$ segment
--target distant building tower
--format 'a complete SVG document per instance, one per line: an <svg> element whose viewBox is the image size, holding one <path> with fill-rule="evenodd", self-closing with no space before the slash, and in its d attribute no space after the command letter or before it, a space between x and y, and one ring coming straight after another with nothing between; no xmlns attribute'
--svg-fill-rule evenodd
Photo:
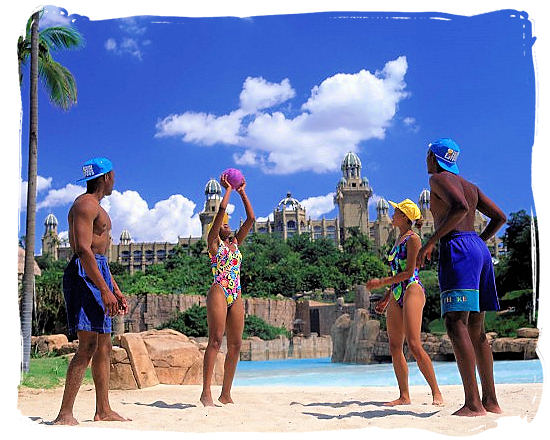
<svg viewBox="0 0 550 440"><path fill-rule="evenodd" d="M130 233L127 229L125 229L121 232L120 239L120 244L123 245L128 245L131 243L132 239Z"/></svg>
<svg viewBox="0 0 550 440"><path fill-rule="evenodd" d="M388 214L389 210L389 206L387 201L383 198L378 200L376 206L377 218L373 225L373 236L375 248L382 251L384 245L387 243L394 229L390 218Z"/></svg>
<svg viewBox="0 0 550 440"><path fill-rule="evenodd" d="M310 232L307 230L306 213L305 208L299 203L297 199L293 198L290 192L288 192L286 197L281 200L274 211L274 225L273 229L274 233L280 236L285 240L295 234L299 234L305 232Z"/></svg>
<svg viewBox="0 0 550 440"><path fill-rule="evenodd" d="M424 220L423 225L419 233L422 239L427 235L431 236L434 231L434 223L433 216L430 209L430 191L427 189L423 189L419 197L419 201L418 202L422 217Z"/></svg>
<svg viewBox="0 0 550 440"><path fill-rule="evenodd" d="M46 228L42 237L42 253L43 255L47 254L55 260L59 259L58 258L58 249L59 239L57 230L58 222L57 218L51 213L46 217L44 224Z"/></svg>
<svg viewBox="0 0 550 440"><path fill-rule="evenodd" d="M202 237L205 241L207 238L207 227L213 220L218 210L222 197L222 188L219 182L212 178L207 183L205 187L205 198L206 198L203 211L199 215L202 227Z"/></svg>
<svg viewBox="0 0 550 440"><path fill-rule="evenodd" d="M334 202L338 205L339 211L339 216L340 236L343 241L346 237L347 229L353 227L358 227L361 232L371 237L369 229L368 206L369 199L372 195L372 190L366 177L361 178L361 162L358 156L352 152L348 152L344 158L341 165L341 170L343 175L338 184Z"/></svg>

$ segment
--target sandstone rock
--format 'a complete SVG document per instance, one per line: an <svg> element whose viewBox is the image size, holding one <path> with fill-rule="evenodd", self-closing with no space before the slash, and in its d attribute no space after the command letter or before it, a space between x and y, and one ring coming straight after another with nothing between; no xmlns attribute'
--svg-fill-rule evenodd
<svg viewBox="0 0 550 440"><path fill-rule="evenodd" d="M494 332L487 332L486 335L488 339L496 339L498 337L498 333Z"/></svg>
<svg viewBox="0 0 550 440"><path fill-rule="evenodd" d="M525 345L524 356L524 360L537 359L538 357L537 352L536 354L537 342L539 342L535 339L530 338L526 344Z"/></svg>
<svg viewBox="0 0 550 440"><path fill-rule="evenodd" d="M110 375L110 383L109 385L110 389L120 389L124 390L137 389L138 385L135 379L128 355L125 349L118 347L113 347L111 352Z"/></svg>
<svg viewBox="0 0 550 440"><path fill-rule="evenodd" d="M344 362L357 363L370 363L373 358L374 347L380 331L380 322L377 320L370 320L368 311L364 309L356 309L354 319L349 332L346 344L346 348L344 358ZM359 344L362 340L367 341Z"/></svg>
<svg viewBox="0 0 550 440"><path fill-rule="evenodd" d="M154 366L150 358L146 347L144 341L140 335L135 333L126 333L120 336L120 344L128 353L135 379L139 388L143 388L153 386L160 383L156 374Z"/></svg>
<svg viewBox="0 0 550 440"><path fill-rule="evenodd" d="M343 362L345 354L346 344L351 324L350 318L348 314L343 314L338 317L333 325L331 329L332 346L332 353L331 362Z"/></svg>
<svg viewBox="0 0 550 440"><path fill-rule="evenodd" d="M76 340L64 345L56 351L59 355L63 355L76 352L78 348L78 340Z"/></svg>
<svg viewBox="0 0 550 440"><path fill-rule="evenodd" d="M517 337L520 338L538 338L539 336L539 329L537 328L521 328L517 330Z"/></svg>
<svg viewBox="0 0 550 440"><path fill-rule="evenodd" d="M68 340L66 335L62 334L58 334L54 335L46 335L40 336L36 339L36 343L35 348L37 353L44 354L49 353L55 350L59 349L64 345L68 345Z"/></svg>

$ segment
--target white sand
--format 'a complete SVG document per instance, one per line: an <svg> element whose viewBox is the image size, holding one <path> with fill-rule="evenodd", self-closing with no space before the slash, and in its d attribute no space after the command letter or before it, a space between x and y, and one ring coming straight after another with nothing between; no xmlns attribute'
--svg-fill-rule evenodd
<svg viewBox="0 0 550 440"><path fill-rule="evenodd" d="M431 397L427 386L411 386L412 405L389 408L380 404L397 397L397 388L390 387L234 387L233 392L234 405L205 408L199 402L201 386L184 386L162 385L140 390L110 392L111 406L122 415L131 418L132 422L93 422L94 408L94 388L90 384L82 387L75 404L75 416L82 426L99 426L135 430L161 430L194 432L265 431L308 431L364 428L370 426L385 428L405 427L426 429L434 432L452 435L474 434L497 426L496 422L499 417L521 416L523 424L533 419L539 406L542 390L542 384L497 385L497 394L504 414L470 418L450 415L463 404L462 386L441 386L446 403L444 407L431 406ZM22 414L39 423L44 423L55 419L61 401L63 389L41 390L22 388L19 392L19 402L18 407ZM220 387L213 387L213 398L218 399Z"/></svg>

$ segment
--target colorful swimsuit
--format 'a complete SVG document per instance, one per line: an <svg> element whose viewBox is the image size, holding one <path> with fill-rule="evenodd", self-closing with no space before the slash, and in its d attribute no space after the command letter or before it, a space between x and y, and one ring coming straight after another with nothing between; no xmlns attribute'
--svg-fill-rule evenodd
<svg viewBox="0 0 550 440"><path fill-rule="evenodd" d="M406 243L412 234L410 234L400 243L393 247L387 258L391 269L392 277L406 270L407 264L407 248ZM418 284L423 288L418 275L418 268L415 268L413 275L408 279L391 285L391 290L398 304L403 308L403 302L405 291L410 284Z"/></svg>
<svg viewBox="0 0 550 440"><path fill-rule="evenodd" d="M219 246L218 251L216 255L211 256L211 266L214 277L214 284L219 284L224 292L228 306L231 306L236 300L241 292L240 277L240 268L242 259L242 255L239 250L236 243L234 252L222 241Z"/></svg>

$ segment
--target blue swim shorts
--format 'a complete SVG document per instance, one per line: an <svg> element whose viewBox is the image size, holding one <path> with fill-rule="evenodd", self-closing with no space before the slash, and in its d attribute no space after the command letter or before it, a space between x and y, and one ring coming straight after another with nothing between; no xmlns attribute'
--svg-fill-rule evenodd
<svg viewBox="0 0 550 440"><path fill-rule="evenodd" d="M484 241L473 231L451 232L440 239L439 254L439 283L441 294L441 316L448 312L457 311L467 311L480 312L500 309L495 282L494 271L491 255Z"/></svg>
<svg viewBox="0 0 550 440"><path fill-rule="evenodd" d="M91 280L87 276L79 258L75 255L68 264L64 272L63 281L63 289L67 315L69 334L76 335L78 331L88 331L100 333L111 333L111 318L105 314L105 310L100 291ZM111 291L113 288L112 281L107 259L104 255L95 254L95 257L99 270Z"/></svg>

